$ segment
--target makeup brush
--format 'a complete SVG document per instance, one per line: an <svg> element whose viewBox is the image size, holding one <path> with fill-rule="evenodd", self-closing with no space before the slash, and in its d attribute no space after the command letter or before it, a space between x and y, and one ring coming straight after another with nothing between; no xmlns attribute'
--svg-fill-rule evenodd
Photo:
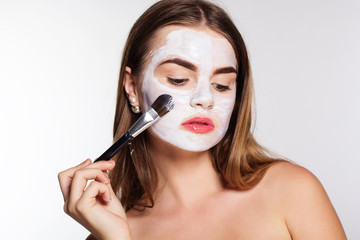
<svg viewBox="0 0 360 240"><path fill-rule="evenodd" d="M138 135L157 121L161 117L173 109L174 103L172 96L167 94L163 94L158 97L147 111L131 126L127 132L99 157L93 162L96 162L102 160L109 160L121 149L128 143L132 141Z"/></svg>

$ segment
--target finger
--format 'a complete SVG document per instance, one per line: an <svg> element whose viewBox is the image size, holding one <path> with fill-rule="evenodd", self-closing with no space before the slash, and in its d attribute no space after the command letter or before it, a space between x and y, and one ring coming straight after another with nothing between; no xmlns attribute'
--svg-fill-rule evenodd
<svg viewBox="0 0 360 240"><path fill-rule="evenodd" d="M113 169L115 165L115 161L111 160L109 161L107 161L97 162L87 166L85 169L96 168L97 168L101 169L105 176L109 179L109 171Z"/></svg>
<svg viewBox="0 0 360 240"><path fill-rule="evenodd" d="M73 177L75 172L80 169L85 167L90 164L91 164L91 160L89 158L80 164L76 166L61 172L58 174L58 178L60 185L61 190L65 201L69 193L70 188Z"/></svg>
<svg viewBox="0 0 360 240"><path fill-rule="evenodd" d="M88 164L86 168L96 168L100 169L104 171L110 170L115 166L115 162L114 160L111 160L107 161L101 161L93 163L89 165Z"/></svg>
<svg viewBox="0 0 360 240"><path fill-rule="evenodd" d="M94 179L99 182L105 183L109 183L110 181L107 175L108 174L104 174L103 170L110 170L115 166L114 162L111 162L107 163L103 163L99 166L100 165L96 165L102 169L94 168L83 168L75 172L73 179L71 183L70 195L69 199L70 203L75 202L80 198L83 193L86 186L88 180L92 180ZM92 166L96 164L93 164L89 166Z"/></svg>
<svg viewBox="0 0 360 240"><path fill-rule="evenodd" d="M110 161L104 162L105 161L98 163L99 162L89 165L85 168L83 169L87 169L96 168L101 169L104 174L104 175L109 181L109 170L111 170L113 169L115 165L115 161L111 160ZM98 181L97 178L96 180Z"/></svg>
<svg viewBox="0 0 360 240"><path fill-rule="evenodd" d="M109 207L114 213L116 213L124 219L126 219L126 216L125 211L120 201L120 200L116 194L111 186L111 184L108 184L108 185L110 192L112 201Z"/></svg>
<svg viewBox="0 0 360 240"><path fill-rule="evenodd" d="M76 207L77 211L78 211L83 214L91 207L94 206L97 202L97 197L100 195L105 202L110 202L111 200L110 194L109 184L106 184L94 181L95 182L91 182L79 200Z"/></svg>

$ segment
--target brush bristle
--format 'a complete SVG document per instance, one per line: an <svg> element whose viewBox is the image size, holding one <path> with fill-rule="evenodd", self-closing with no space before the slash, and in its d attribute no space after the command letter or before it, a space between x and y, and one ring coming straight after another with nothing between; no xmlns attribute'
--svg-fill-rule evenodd
<svg viewBox="0 0 360 240"><path fill-rule="evenodd" d="M158 97L151 106L158 114L161 117L173 109L174 105L173 97L167 94L163 94Z"/></svg>

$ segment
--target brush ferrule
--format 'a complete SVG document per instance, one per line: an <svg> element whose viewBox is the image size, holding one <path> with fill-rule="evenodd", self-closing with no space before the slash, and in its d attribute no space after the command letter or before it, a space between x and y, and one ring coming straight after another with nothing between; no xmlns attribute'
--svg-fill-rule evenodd
<svg viewBox="0 0 360 240"><path fill-rule="evenodd" d="M128 131L133 138L134 138L154 123L160 118L156 111L152 108L150 108L136 121Z"/></svg>

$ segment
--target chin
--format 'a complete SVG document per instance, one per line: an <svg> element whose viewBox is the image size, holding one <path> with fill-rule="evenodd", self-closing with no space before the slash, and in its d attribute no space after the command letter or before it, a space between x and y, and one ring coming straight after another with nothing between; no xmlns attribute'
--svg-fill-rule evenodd
<svg viewBox="0 0 360 240"><path fill-rule="evenodd" d="M219 134L218 132L208 133L195 133L188 131L183 131L173 130L169 129L169 131L155 131L151 127L150 133L154 140L160 144L161 148L174 148L174 150L179 150L191 152L202 152L207 151L218 144L224 136L224 134Z"/></svg>
<svg viewBox="0 0 360 240"><path fill-rule="evenodd" d="M202 152L207 151L219 143L221 139L215 141L209 142L206 144L204 144L204 142L202 139L198 140L193 139L189 139L186 141L174 141L174 139L161 139L162 141L171 146L184 151L195 152Z"/></svg>

